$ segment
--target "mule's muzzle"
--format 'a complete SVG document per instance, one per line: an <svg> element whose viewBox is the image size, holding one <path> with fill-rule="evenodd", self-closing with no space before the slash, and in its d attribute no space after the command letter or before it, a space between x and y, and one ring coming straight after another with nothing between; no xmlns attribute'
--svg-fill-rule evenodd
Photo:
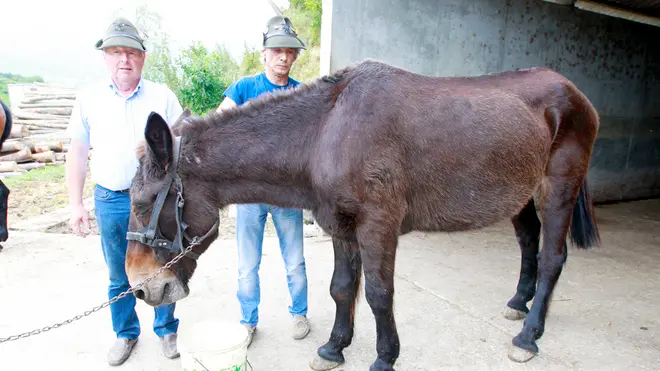
<svg viewBox="0 0 660 371"><path fill-rule="evenodd" d="M149 305L155 307L157 306L171 304L179 300L183 299L189 295L189 290L188 285L183 284L176 276L169 277L155 278L138 290L134 291L134 296L138 299L142 300Z"/></svg>

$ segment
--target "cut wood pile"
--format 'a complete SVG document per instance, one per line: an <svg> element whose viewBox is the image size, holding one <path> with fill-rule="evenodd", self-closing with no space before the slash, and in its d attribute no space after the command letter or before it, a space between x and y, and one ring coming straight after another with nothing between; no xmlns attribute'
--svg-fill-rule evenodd
<svg viewBox="0 0 660 371"><path fill-rule="evenodd" d="M42 83L35 83L30 87L25 89L23 99L18 105L19 109L12 112L13 123L10 135L0 149L0 176L16 175L32 169L43 167L49 164L63 164L70 143L65 133L75 100L75 90L71 88L50 85Z"/></svg>

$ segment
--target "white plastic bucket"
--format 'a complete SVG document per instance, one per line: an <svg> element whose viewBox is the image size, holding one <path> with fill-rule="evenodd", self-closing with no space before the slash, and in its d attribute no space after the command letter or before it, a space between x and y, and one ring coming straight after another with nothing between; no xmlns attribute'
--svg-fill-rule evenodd
<svg viewBox="0 0 660 371"><path fill-rule="evenodd" d="M241 324L214 320L207 320L181 327L178 332L178 344L183 371L248 371L247 364L247 347L248 333L246 328Z"/></svg>

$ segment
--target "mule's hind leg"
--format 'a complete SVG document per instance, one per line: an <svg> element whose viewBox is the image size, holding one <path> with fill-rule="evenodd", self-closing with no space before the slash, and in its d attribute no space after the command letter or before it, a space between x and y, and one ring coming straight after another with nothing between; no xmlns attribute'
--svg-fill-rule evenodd
<svg viewBox="0 0 660 371"><path fill-rule="evenodd" d="M539 249L539 241L541 225L536 212L533 197L522 210L519 214L512 218L512 222L521 251L521 269L516 293L508 303L504 315L507 319L514 320L524 319L529 310L526 304L534 297L536 289L538 261L537 256Z"/></svg>
<svg viewBox="0 0 660 371"><path fill-rule="evenodd" d="M581 153L573 147L567 146L556 151L548 166L547 175L549 182L549 188L541 209L543 242L538 262L538 280L537 289L530 312L526 316L522 330L513 340L513 346L508 354L511 360L519 362L525 362L534 357L538 350L536 341L543 334L546 316L555 285L560 275L566 259L566 239L573 210L575 206L578 192L583 180L583 175L586 171L586 165L576 158Z"/></svg>
<svg viewBox="0 0 660 371"><path fill-rule="evenodd" d="M351 344L354 328L354 316L356 301L361 279L361 258L358 244L333 238L335 265L330 290L331 295L336 304L336 317L329 341L318 349L318 357L311 361L310 366L313 370L329 370L344 363L343 349Z"/></svg>

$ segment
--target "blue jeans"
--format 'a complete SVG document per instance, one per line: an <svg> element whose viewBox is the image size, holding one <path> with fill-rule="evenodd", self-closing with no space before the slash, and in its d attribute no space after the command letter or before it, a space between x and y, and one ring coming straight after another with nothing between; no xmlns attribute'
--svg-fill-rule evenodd
<svg viewBox="0 0 660 371"><path fill-rule="evenodd" d="M281 208L264 204L243 204L236 206L236 229L238 252L238 290L237 295L241 308L242 318L241 323L255 326L258 322L258 306L260 302L260 289L258 272L261 260L263 238L267 213L271 213L279 240L281 253L283 258L287 274L288 287L291 298L291 304L288 308L290 315L307 315L307 282L305 261L303 251L303 217L302 210L297 209Z"/></svg>
<svg viewBox="0 0 660 371"><path fill-rule="evenodd" d="M101 242L104 258L109 270L108 300L130 288L125 269L125 259L128 242L126 238L129 223L130 209L130 199L128 193L115 192L96 184L94 191L95 213L101 238ZM135 295L129 295L110 305L113 329L118 338L136 339L140 334L140 324L135 310L136 300ZM155 316L153 327L155 333L160 337L170 333L177 332L179 320L174 317L175 304L154 307Z"/></svg>

